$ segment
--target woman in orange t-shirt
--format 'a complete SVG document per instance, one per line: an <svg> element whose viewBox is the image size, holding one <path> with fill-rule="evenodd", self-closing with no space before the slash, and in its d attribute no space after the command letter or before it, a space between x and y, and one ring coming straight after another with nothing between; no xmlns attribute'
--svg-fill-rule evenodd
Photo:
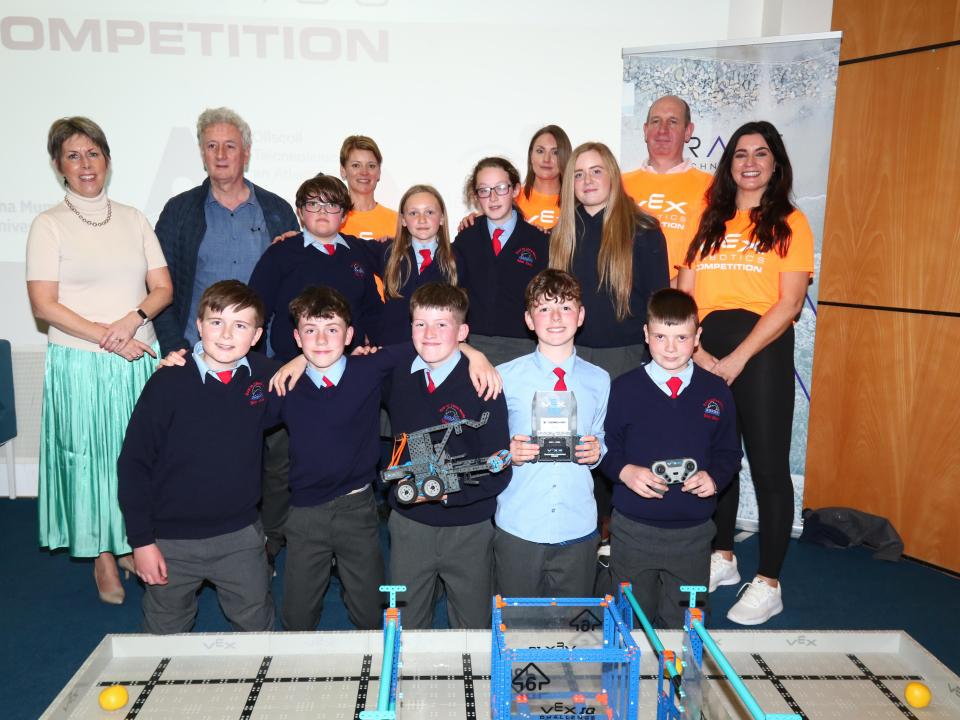
<svg viewBox="0 0 960 720"><path fill-rule="evenodd" d="M703 331L694 362L725 379L733 391L738 420L757 496L760 552L758 572L727 616L731 621L748 625L760 624L783 610L779 576L789 539L795 503L789 463L794 401L794 322L801 311L814 266L813 237L805 216L791 203L792 169L781 137L772 123L761 121L744 124L733 134L724 151L707 194L707 205L679 276L679 288L693 295L698 305ZM733 551L733 537L739 498L739 482L733 482L721 496L714 519L718 527L711 562L710 590L741 581Z"/></svg>
<svg viewBox="0 0 960 720"><path fill-rule="evenodd" d="M554 227L559 218L559 209L562 174L572 151L570 140L561 127L554 125L548 125L534 132L528 148L528 168L521 192L515 201L527 222L548 231Z"/></svg>

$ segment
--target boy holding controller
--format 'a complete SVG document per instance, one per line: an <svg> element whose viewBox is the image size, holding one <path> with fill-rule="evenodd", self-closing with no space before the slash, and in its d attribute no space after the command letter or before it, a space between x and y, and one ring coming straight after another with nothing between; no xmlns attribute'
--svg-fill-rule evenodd
<svg viewBox="0 0 960 720"><path fill-rule="evenodd" d="M721 378L695 365L691 360L700 335L696 303L689 295L674 289L662 289L650 297L645 334L652 361L614 380L605 425L608 452L601 468L614 481L611 532L611 570L616 582L632 582L634 595L654 627L677 628L682 624L686 594L680 591L680 585L709 585L711 544L716 530L711 518L716 508L716 498L740 467L742 452L736 433L736 416L732 393Z"/></svg>

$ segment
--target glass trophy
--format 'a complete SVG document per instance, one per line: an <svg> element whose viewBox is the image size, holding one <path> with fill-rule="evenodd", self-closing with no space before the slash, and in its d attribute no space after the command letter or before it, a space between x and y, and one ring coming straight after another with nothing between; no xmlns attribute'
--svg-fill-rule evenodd
<svg viewBox="0 0 960 720"><path fill-rule="evenodd" d="M575 395L572 391L536 391L533 397L531 442L540 446L537 462L572 462L576 461L575 448L579 441L577 430L577 407Z"/></svg>

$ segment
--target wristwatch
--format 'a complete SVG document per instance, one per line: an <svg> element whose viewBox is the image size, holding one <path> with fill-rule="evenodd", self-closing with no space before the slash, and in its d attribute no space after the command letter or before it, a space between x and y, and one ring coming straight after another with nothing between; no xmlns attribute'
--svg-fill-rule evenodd
<svg viewBox="0 0 960 720"><path fill-rule="evenodd" d="M144 326L149 320L149 316L138 306L135 310L138 315L140 316L141 320L140 327Z"/></svg>

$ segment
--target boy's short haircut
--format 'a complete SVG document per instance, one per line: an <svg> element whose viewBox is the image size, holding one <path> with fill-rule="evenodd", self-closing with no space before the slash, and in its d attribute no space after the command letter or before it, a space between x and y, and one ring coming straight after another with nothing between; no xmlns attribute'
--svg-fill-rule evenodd
<svg viewBox="0 0 960 720"><path fill-rule="evenodd" d="M699 318L697 305L692 296L680 290L672 288L666 288L653 293L648 301L647 314L647 323L658 322L667 325L680 325L692 320L695 327L699 327Z"/></svg>
<svg viewBox="0 0 960 720"><path fill-rule="evenodd" d="M459 324L465 321L469 305L468 296L464 289L446 283L436 282L424 284L414 292L410 299L410 306L411 316L417 308L428 308L446 310L451 311Z"/></svg>
<svg viewBox="0 0 960 720"><path fill-rule="evenodd" d="M334 288L327 286L312 286L307 288L292 300L289 305L289 312L296 326L302 319L315 318L332 319L336 317L344 321L347 327L351 326L352 318L349 302L344 295Z"/></svg>
<svg viewBox="0 0 960 720"><path fill-rule="evenodd" d="M578 280L568 272L556 269L545 269L532 278L525 289L525 307L528 312L533 310L537 303L543 300L573 301L578 305L582 305L582 289Z"/></svg>
<svg viewBox="0 0 960 720"><path fill-rule="evenodd" d="M309 199L316 198L323 202L332 203L340 206L345 214L353 210L353 203L346 185L338 177L319 173L315 176L303 182L297 191L295 201L297 208L303 208Z"/></svg>
<svg viewBox="0 0 960 720"><path fill-rule="evenodd" d="M365 150L371 152L376 159L378 164L382 164L382 154L377 144L372 138L362 135L351 135L344 140L341 147L339 156L340 166L345 168L351 152L355 150Z"/></svg>
<svg viewBox="0 0 960 720"><path fill-rule="evenodd" d="M197 309L197 319L202 320L206 311L220 312L227 308L234 308L239 311L249 308L254 309L257 327L264 327L265 307L259 295L247 285L237 280L223 280L210 285L203 293L199 301Z"/></svg>

